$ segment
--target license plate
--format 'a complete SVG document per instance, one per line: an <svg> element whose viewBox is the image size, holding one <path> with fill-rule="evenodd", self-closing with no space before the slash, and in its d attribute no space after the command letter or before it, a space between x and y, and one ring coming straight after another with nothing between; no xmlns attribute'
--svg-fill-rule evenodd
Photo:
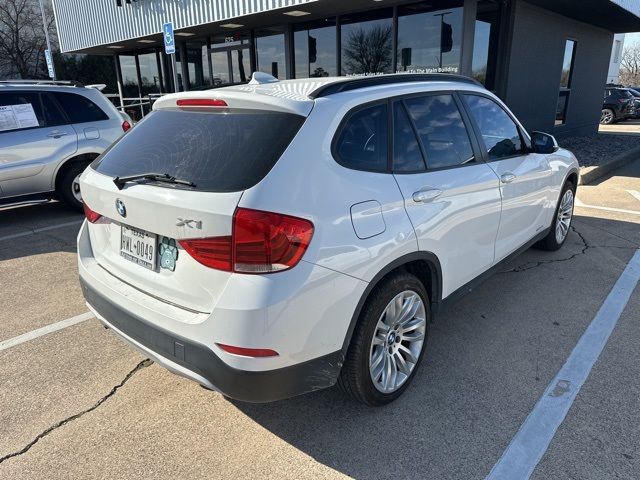
<svg viewBox="0 0 640 480"><path fill-rule="evenodd" d="M121 228L121 236L120 255L124 258L148 269L154 270L156 265L156 253L157 237L155 234L123 225Z"/></svg>

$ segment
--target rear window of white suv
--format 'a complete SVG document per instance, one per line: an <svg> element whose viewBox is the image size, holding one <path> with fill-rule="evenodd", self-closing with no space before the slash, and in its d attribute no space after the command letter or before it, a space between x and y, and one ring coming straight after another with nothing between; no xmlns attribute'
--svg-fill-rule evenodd
<svg viewBox="0 0 640 480"><path fill-rule="evenodd" d="M163 109L154 111L125 135L91 165L95 170L108 176L121 177L149 173L168 174L179 179L194 182L196 191L227 192L244 190L257 184L270 171L292 140L304 122L305 117L289 113L244 109L206 110Z"/></svg>

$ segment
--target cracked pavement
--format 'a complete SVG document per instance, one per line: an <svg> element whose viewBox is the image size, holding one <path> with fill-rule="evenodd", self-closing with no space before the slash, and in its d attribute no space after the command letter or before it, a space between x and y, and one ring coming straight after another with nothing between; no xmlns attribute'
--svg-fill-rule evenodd
<svg viewBox="0 0 640 480"><path fill-rule="evenodd" d="M153 478L270 478L279 479L358 478L437 478L441 479L484 478L580 338L640 242L640 215L578 207L567 243L559 252L527 251L451 307L431 327L427 354L412 386L399 401L382 409L369 409L350 402L334 388L266 406L229 401L147 361L93 319L0 352L0 478L14 479ZM640 468L640 296L637 288L600 358L532 478L637 479ZM0 341L85 312L75 266L75 225L0 242L0 284L4 288L0 316ZM578 197L585 205L640 211L640 203L625 190L640 190L640 159L593 185L579 187ZM54 204L0 210L0 237L77 220L77 216Z"/></svg>

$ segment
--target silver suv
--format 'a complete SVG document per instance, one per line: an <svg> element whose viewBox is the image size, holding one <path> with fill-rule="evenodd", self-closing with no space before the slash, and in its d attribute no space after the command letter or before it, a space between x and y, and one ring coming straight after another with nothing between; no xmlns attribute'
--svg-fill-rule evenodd
<svg viewBox="0 0 640 480"><path fill-rule="evenodd" d="M84 86L76 83L12 81L0 83L0 205L11 204L56 197L75 208L83 209L78 179L85 167L132 126L98 89Z"/></svg>

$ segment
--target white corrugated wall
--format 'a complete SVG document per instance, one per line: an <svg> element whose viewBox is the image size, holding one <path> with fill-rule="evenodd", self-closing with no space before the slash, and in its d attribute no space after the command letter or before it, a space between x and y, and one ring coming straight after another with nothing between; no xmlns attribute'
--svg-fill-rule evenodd
<svg viewBox="0 0 640 480"><path fill-rule="evenodd" d="M53 0L58 36L62 52L71 52L95 46L114 43L133 38L159 33L164 22L172 21L176 30L197 25L226 20L241 16L308 3L315 0L140 0L128 4L123 0L123 7L118 7L115 0Z"/></svg>

